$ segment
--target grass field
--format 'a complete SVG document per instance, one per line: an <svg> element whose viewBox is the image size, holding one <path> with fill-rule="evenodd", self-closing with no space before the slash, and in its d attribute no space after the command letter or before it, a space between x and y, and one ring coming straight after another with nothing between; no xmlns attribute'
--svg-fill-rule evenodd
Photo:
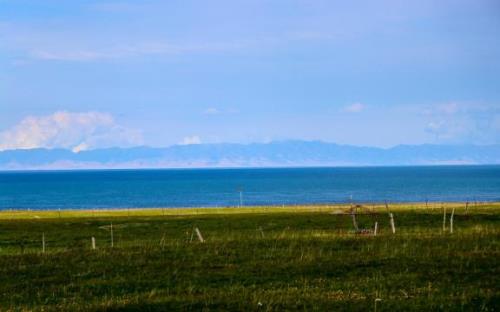
<svg viewBox="0 0 500 312"><path fill-rule="evenodd" d="M500 311L500 203L471 205L466 211L463 204L446 204L446 227L443 232L443 209L441 204L417 204L393 205L389 207L395 218L396 234L392 233L386 208L382 206L371 206L355 219L360 229L372 229L377 221L378 233L356 234L346 206L262 207L234 209L162 209L91 211L5 211L0 213L0 311L58 311L127 310L160 311L183 310L234 310L371 311ZM453 233L450 233L450 215L454 207ZM199 229L205 242L199 241L195 228ZM91 237L95 237L96 249L91 248ZM111 223L113 231L113 247L111 247Z"/></svg>

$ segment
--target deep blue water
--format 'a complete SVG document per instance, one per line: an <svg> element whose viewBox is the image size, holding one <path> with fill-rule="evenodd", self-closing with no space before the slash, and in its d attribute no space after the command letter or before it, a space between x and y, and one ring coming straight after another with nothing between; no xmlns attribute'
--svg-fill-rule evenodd
<svg viewBox="0 0 500 312"><path fill-rule="evenodd" d="M120 170L84 171L16 172L0 172L0 209L20 208L25 209L154 207L238 206L240 202L240 190L242 190L243 205L269 205L348 202L352 196L354 202L382 202L386 200L391 202L428 201L500 201L500 166L435 166L431 167L382 167L360 168L303 168L271 169L197 169L175 170Z"/></svg>

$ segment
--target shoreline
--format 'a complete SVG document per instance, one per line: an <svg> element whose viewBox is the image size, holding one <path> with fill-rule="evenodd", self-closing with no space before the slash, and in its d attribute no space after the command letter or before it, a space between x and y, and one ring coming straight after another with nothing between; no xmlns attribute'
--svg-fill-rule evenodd
<svg viewBox="0 0 500 312"><path fill-rule="evenodd" d="M282 205L230 207L174 207L126 208L118 208L74 209L76 208L39 210L27 209L10 209L0 210L0 220L31 219L88 218L101 217L147 217L180 216L244 214L296 213L303 213L312 212L338 214L348 213L351 207L356 207L359 209L365 209L370 212L382 213L388 211L414 210L429 211L443 210L443 208L450 209L466 210L466 202L413 202L411 203L388 203L387 208L385 203L380 204L364 203L358 203L353 206L347 203L337 204L316 204L294 205ZM473 210L479 208L500 208L500 202L469 202L467 209Z"/></svg>

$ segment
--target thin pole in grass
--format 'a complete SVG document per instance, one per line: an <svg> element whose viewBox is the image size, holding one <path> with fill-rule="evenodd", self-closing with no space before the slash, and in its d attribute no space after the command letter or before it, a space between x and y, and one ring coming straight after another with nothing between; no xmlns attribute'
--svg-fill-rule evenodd
<svg viewBox="0 0 500 312"><path fill-rule="evenodd" d="M93 251L94 249L95 251L96 247L95 237L91 237L91 245Z"/></svg>
<svg viewBox="0 0 500 312"><path fill-rule="evenodd" d="M355 231L358 231L359 230L356 218L356 214L354 210L352 208L351 210L351 214L353 225L355 229Z"/></svg>
<svg viewBox="0 0 500 312"><path fill-rule="evenodd" d="M446 230L446 209L445 205L442 204L443 214L443 218L442 231L445 232Z"/></svg>
<svg viewBox="0 0 500 312"><path fill-rule="evenodd" d="M391 212L389 212L389 207L386 199L385 204L386 209L389 213L390 223L393 235L394 233L395 235L396 229L394 219L393 213Z"/></svg>
<svg viewBox="0 0 500 312"><path fill-rule="evenodd" d="M450 232L452 235L453 231L453 221L455 210L455 208L453 208L452 211L450 218Z"/></svg>
<svg viewBox="0 0 500 312"><path fill-rule="evenodd" d="M164 249L165 243L165 234L164 232L160 241L160 245L162 249Z"/></svg>
<svg viewBox="0 0 500 312"><path fill-rule="evenodd" d="M199 229L197 227L194 229L200 242L202 243L206 242L205 241Z"/></svg>
<svg viewBox="0 0 500 312"><path fill-rule="evenodd" d="M42 253L45 253L46 248L45 245L45 235L43 231L42 236Z"/></svg>
<svg viewBox="0 0 500 312"><path fill-rule="evenodd" d="M262 227L259 227L259 230L262 238L266 238L265 237Z"/></svg>
<svg viewBox="0 0 500 312"><path fill-rule="evenodd" d="M375 237L377 235L378 227L378 222L375 222L374 229L374 233L373 231Z"/></svg>
<svg viewBox="0 0 500 312"><path fill-rule="evenodd" d="M382 299L378 298L377 297L374 301L374 312L377 312L377 303L382 301Z"/></svg>
<svg viewBox="0 0 500 312"><path fill-rule="evenodd" d="M191 243L193 240L194 234L194 230L193 232L192 230L191 235L189 242Z"/></svg>
<svg viewBox="0 0 500 312"><path fill-rule="evenodd" d="M392 233L394 234L396 233L396 229L394 219L393 213L389 213L390 220L391 230L392 228Z"/></svg>
<svg viewBox="0 0 500 312"><path fill-rule="evenodd" d="M352 194L350 197L350 208L351 216L353 224L354 227L356 232L359 230L356 218L356 214L355 209L352 202Z"/></svg>
<svg viewBox="0 0 500 312"><path fill-rule="evenodd" d="M114 246L114 242L113 229L113 225L111 221L110 226L110 231L111 245L112 249Z"/></svg>

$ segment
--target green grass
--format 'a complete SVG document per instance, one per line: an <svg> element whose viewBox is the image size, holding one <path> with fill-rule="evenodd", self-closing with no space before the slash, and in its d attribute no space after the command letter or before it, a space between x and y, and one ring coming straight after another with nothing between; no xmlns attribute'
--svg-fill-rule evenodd
<svg viewBox="0 0 500 312"><path fill-rule="evenodd" d="M392 311L452 310L463 311L498 311L500 306L500 204L471 205L466 214L463 205L446 204L448 216L455 206L454 233L442 232L443 212L439 203L426 208L422 205L390 205L395 217L397 232L393 236L385 208L377 205L373 210L381 214L358 216L358 222L362 228L372 228L375 221L379 224L378 236L354 234L351 217L337 213L345 211L346 206L289 207L225 209L129 210L97 212L88 211L38 212L0 212L0 311L42 310L47 311L129 310L158 311L183 310L233 310ZM198 227L207 242L201 244L193 234L193 227ZM113 222L114 248L110 247L110 226ZM91 236L96 238L97 250L91 250ZM42 232L46 241L46 252L42 254Z"/></svg>

